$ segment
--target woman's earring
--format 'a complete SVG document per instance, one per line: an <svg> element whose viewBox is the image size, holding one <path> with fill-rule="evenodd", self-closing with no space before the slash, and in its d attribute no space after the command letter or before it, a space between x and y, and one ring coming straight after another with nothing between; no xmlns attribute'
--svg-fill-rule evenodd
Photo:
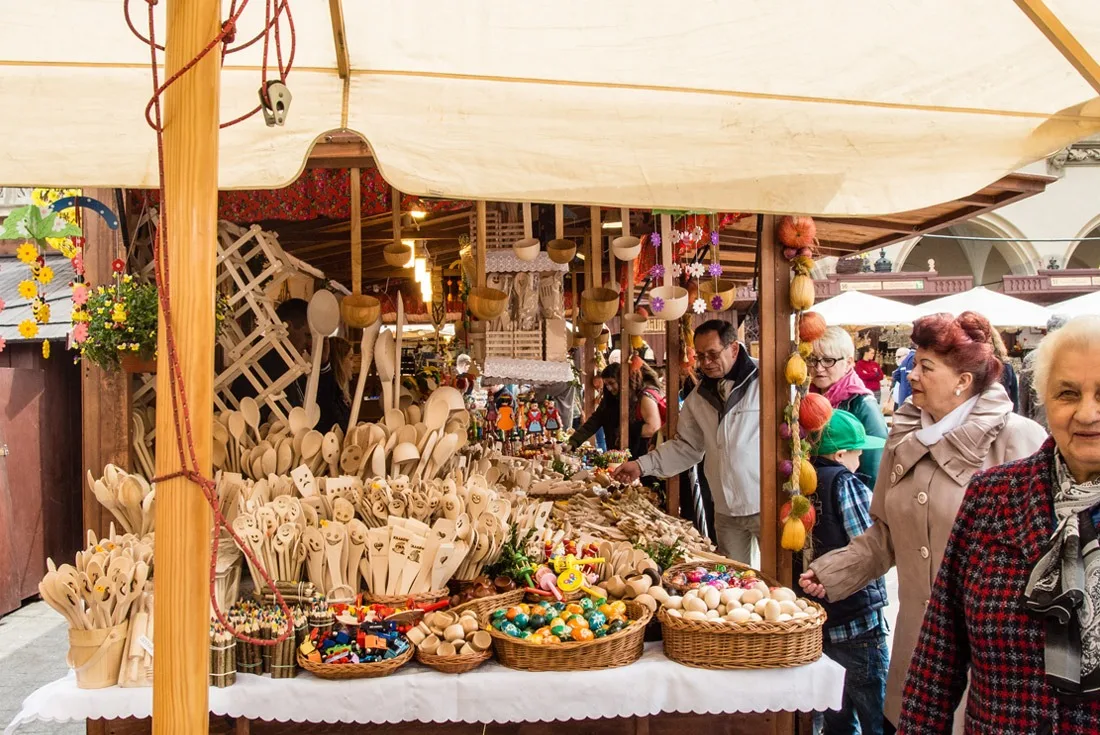
<svg viewBox="0 0 1100 735"><path fill-rule="evenodd" d="M959 389L957 388L954 393L955 393L956 397L961 396L961 389Z"/></svg>

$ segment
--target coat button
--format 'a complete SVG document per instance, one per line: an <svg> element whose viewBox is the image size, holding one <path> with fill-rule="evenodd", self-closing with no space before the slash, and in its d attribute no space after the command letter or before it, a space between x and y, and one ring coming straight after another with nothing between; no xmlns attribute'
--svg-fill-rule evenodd
<svg viewBox="0 0 1100 735"><path fill-rule="evenodd" d="M918 493L917 498L918 503L922 505L926 504L928 500L928 496L926 492L922 491Z"/></svg>
<svg viewBox="0 0 1100 735"><path fill-rule="evenodd" d="M920 553L922 558L927 559L929 558L930 554L928 547L922 546L920 549Z"/></svg>
<svg viewBox="0 0 1100 735"><path fill-rule="evenodd" d="M902 465L898 464L894 466L894 472L898 474L902 474L904 469Z"/></svg>
<svg viewBox="0 0 1100 735"><path fill-rule="evenodd" d="M892 484L896 484L897 482L898 476L896 472L892 472L890 476L891 485Z"/></svg>

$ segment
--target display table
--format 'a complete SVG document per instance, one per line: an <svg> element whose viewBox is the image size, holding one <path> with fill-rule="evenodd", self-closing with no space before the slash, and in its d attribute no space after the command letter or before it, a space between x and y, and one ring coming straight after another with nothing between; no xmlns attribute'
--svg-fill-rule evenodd
<svg viewBox="0 0 1100 735"><path fill-rule="evenodd" d="M387 678L340 681L323 681L303 672L293 679L278 679L240 674L234 686L209 690L210 713L238 719L237 731L248 731L248 720L373 724L408 722L508 723L610 718L644 717L661 713L754 713L835 709L841 705L844 671L838 664L824 657L811 665L790 669L714 671L684 667L665 658L660 643L649 643L641 660L628 667L588 672L546 673L518 672L491 662L461 676L442 674L413 663ZM70 722L88 719L116 720L152 717L152 692L151 688L80 690L71 674L32 693L4 733L10 735L22 725L36 721Z"/></svg>

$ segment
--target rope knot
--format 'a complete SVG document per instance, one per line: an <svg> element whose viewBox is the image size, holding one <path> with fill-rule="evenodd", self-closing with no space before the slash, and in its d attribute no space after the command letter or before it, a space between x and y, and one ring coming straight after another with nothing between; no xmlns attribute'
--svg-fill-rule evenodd
<svg viewBox="0 0 1100 735"><path fill-rule="evenodd" d="M233 19L229 19L222 24L222 38L225 45L227 46L231 44L235 41L236 33L236 21ZM156 2L156 0L151 1Z"/></svg>

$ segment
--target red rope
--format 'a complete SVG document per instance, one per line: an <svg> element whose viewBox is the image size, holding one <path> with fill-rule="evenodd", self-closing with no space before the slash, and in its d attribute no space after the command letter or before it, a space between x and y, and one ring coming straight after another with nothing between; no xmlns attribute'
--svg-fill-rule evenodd
<svg viewBox="0 0 1100 735"><path fill-rule="evenodd" d="M142 36L133 25L129 15L129 0L124 0L126 20L134 34L149 46L154 94L146 109L146 119L157 135L158 169L161 193L161 216L154 242L155 277L158 288L158 296L164 319L173 420L176 431L181 470L153 479L156 483L181 477L198 486L213 512L214 522L212 530L209 593L216 618L236 639L258 645L273 646L287 639L294 632L291 625L276 639L259 639L244 635L233 627L218 604L215 593L218 542L223 528L242 552L260 573L263 580L273 591L278 605L288 620L293 620L292 613L270 575L261 562L227 522L219 507L215 483L200 472L192 429L192 424L171 317L171 285L170 268L166 250L163 246L167 239L169 217L164 189L165 167L161 97L165 90L189 71L213 49L235 35L237 22L249 2L242 0L239 8L232 4L230 18L223 24L220 33L197 55L160 85L156 51L164 49L156 43L154 15L155 0L147 0L149 32L147 37ZM226 127L255 114L258 109L220 127ZM269 22L265 27L265 74L267 38L272 27ZM288 0L282 0L281 7L285 7L290 19ZM293 58L294 29L291 22L292 53ZM273 20L278 23L279 11Z"/></svg>

